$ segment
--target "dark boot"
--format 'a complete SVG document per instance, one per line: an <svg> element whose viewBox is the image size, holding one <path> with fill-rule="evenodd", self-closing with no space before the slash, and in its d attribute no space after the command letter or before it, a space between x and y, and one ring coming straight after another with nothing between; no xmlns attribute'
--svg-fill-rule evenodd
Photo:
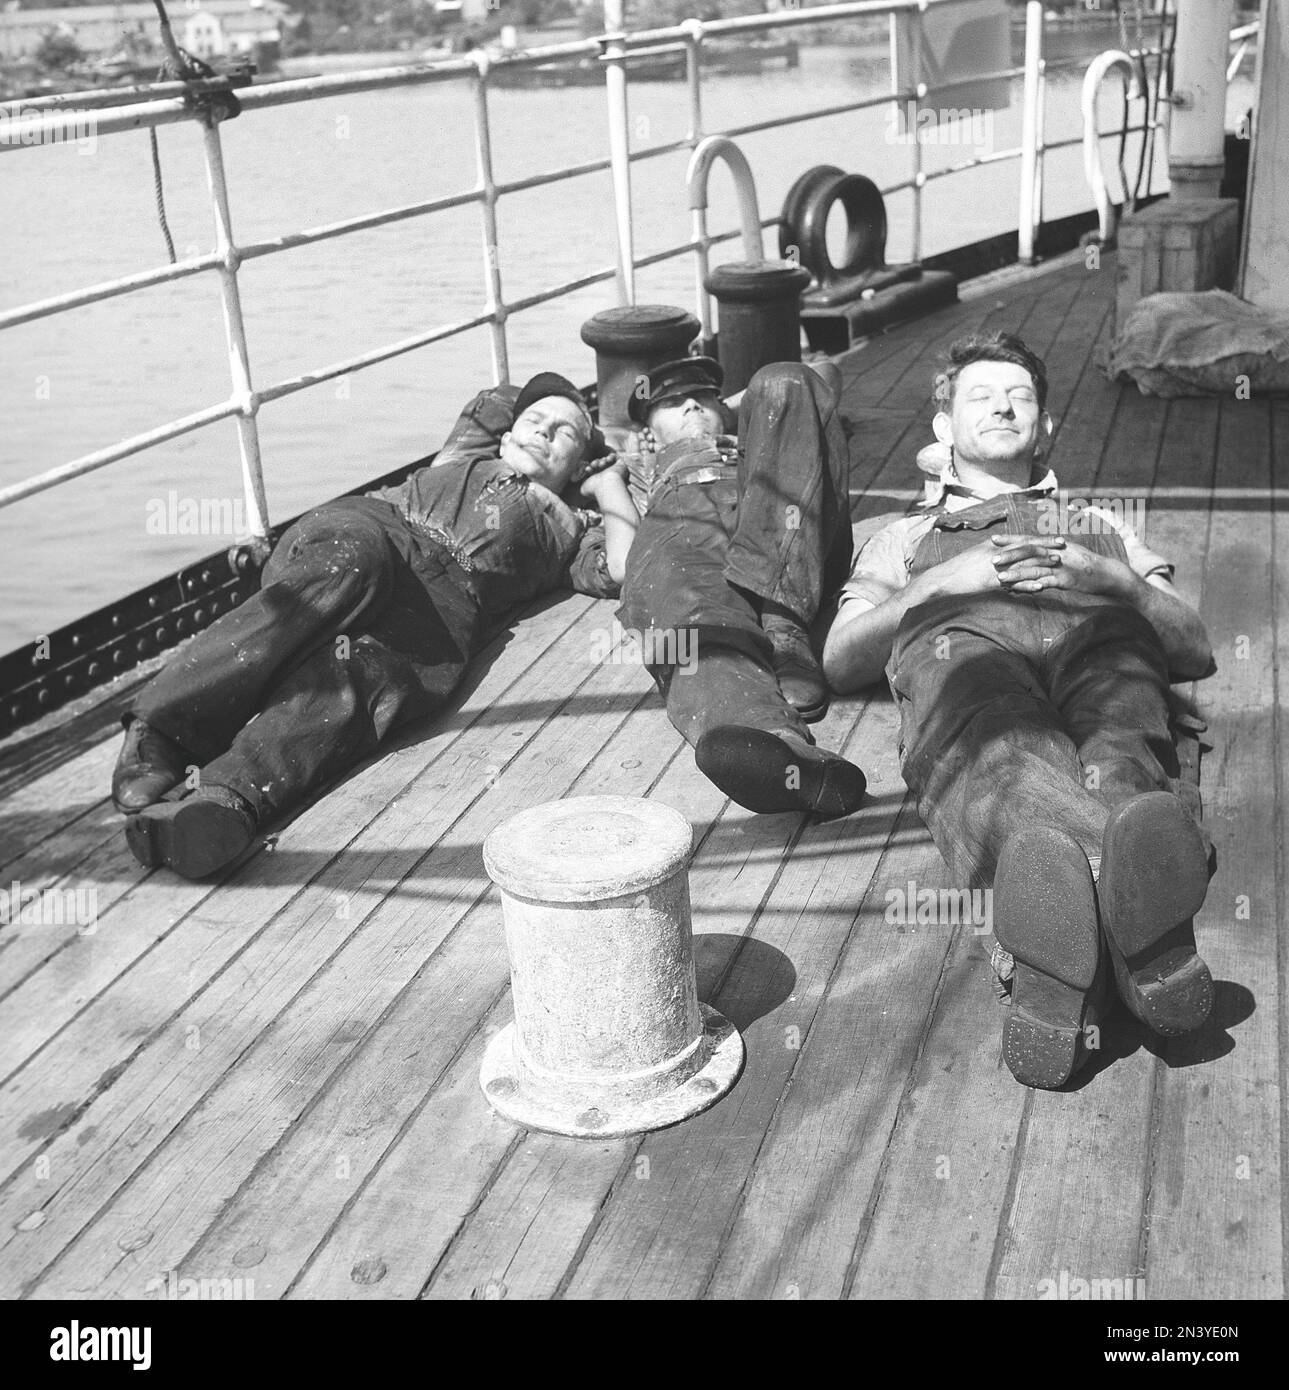
<svg viewBox="0 0 1289 1390"><path fill-rule="evenodd" d="M156 803L183 780L188 767L195 764L195 759L177 743L136 716L128 726L123 747L112 777L112 799L118 810L130 814Z"/></svg>
<svg viewBox="0 0 1289 1390"><path fill-rule="evenodd" d="M1055 828L1036 826L1013 835L1002 848L995 876L993 908L995 936L1014 961L1009 1006L1002 1034L1002 1055L1015 1078L1024 1085L1049 1089L1064 1085L1087 1060L1089 1036L1099 1046L1099 1025L1105 980L1100 961L1096 890L1086 854L1072 837Z"/></svg>
<svg viewBox="0 0 1289 1390"><path fill-rule="evenodd" d="M1133 798L1113 810L1104 832L1098 893L1102 922L1120 996L1133 1014L1155 1032L1170 1036L1199 1029L1212 1009L1214 990L1211 974L1196 950L1192 919L1204 903L1208 881L1208 857L1197 826L1173 794L1153 791Z"/></svg>
<svg viewBox="0 0 1289 1390"><path fill-rule="evenodd" d="M167 866L185 878L197 879L215 872L236 860L252 844L257 828L256 816L242 797L227 788L202 786L184 799L151 806L129 819L126 826L126 839L135 858L147 868Z"/></svg>
<svg viewBox="0 0 1289 1390"><path fill-rule="evenodd" d="M774 732L746 726L727 725L708 730L695 745L695 760L700 770L724 793L744 808L760 813L795 811L813 812L827 819L848 815L860 805L867 786L861 769L838 755L822 750L789 731Z"/></svg>
<svg viewBox="0 0 1289 1390"><path fill-rule="evenodd" d="M826 714L829 702L826 684L807 631L793 615L782 609L772 609L767 605L760 615L760 626L771 643L773 668L783 696L797 711L806 723L817 722Z"/></svg>

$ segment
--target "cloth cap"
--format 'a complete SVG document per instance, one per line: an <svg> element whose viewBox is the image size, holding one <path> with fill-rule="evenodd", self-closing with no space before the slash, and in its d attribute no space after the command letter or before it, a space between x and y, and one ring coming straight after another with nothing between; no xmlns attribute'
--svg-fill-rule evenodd
<svg viewBox="0 0 1289 1390"><path fill-rule="evenodd" d="M589 430L594 429L590 411L580 391L566 378L556 372L541 372L530 379L522 388L515 402L514 415L516 419L529 407L536 402L547 397L562 397L571 401L578 406L585 419Z"/></svg>
<svg viewBox="0 0 1289 1390"><path fill-rule="evenodd" d="M703 355L672 360L655 367L638 384L628 400L628 414L633 421L640 424L646 423L650 409L664 398L696 391L718 391L723 381L723 369L715 359Z"/></svg>

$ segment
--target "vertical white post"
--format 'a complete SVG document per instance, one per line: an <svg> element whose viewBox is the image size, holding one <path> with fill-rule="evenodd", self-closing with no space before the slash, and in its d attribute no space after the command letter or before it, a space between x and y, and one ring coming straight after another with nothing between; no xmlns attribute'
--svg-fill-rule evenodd
<svg viewBox="0 0 1289 1390"><path fill-rule="evenodd" d="M263 539L269 534L268 509L264 486L256 417L259 402L252 385L237 274L241 256L233 237L227 187L217 122L202 120L201 124L208 182L215 215L216 254L220 257L219 274L233 397L239 404L237 423L248 528L253 536Z"/></svg>
<svg viewBox="0 0 1289 1390"><path fill-rule="evenodd" d="M620 304L629 305L635 302L633 233L628 112L625 63L624 0L605 0L606 49L606 88L617 244L617 285Z"/></svg>
<svg viewBox="0 0 1289 1390"><path fill-rule="evenodd" d="M1257 111L1246 204L1244 243L1240 285L1243 298L1273 314L1289 317L1289 229L1286 225L1286 191L1289 187L1289 0L1263 0L1257 75Z"/></svg>
<svg viewBox="0 0 1289 1390"><path fill-rule="evenodd" d="M1026 29L1018 231L1020 263L1034 264L1037 223L1037 203L1039 188L1038 155L1040 135L1040 66L1042 57L1043 7L1041 0L1028 0L1026 8Z"/></svg>
<svg viewBox="0 0 1289 1390"><path fill-rule="evenodd" d="M504 301L500 271L496 207L498 197L492 163L489 114L487 99L487 77L491 61L485 51L476 49L474 58L479 71L473 85L477 166L479 184L483 197L481 202L483 251L487 286L487 306L491 319L490 327L493 368L496 381L501 384L509 382L508 346L505 326L507 313Z"/></svg>
<svg viewBox="0 0 1289 1390"><path fill-rule="evenodd" d="M1227 85L1226 73L1232 10L1230 0L1178 0L1172 119L1169 134L1169 171L1172 197L1182 199L1217 197L1224 167L1224 136Z"/></svg>
<svg viewBox="0 0 1289 1390"><path fill-rule="evenodd" d="M919 127L920 101L926 94L926 87L922 79L923 69L923 46L924 40L923 17L927 0L921 0L918 11L912 17L910 84L914 92L913 110L910 125L913 170L911 247L910 260L916 262L921 259L923 189L926 181L923 169L923 149L918 137Z"/></svg>
<svg viewBox="0 0 1289 1390"><path fill-rule="evenodd" d="M688 139L691 149L696 147L703 139L702 96L701 74L704 25L698 19L687 19L682 26L687 32L687 82L690 113Z"/></svg>

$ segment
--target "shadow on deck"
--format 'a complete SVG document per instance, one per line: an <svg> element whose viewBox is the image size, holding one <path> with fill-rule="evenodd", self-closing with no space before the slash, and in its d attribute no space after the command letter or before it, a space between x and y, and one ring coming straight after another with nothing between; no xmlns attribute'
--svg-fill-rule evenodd
<svg viewBox="0 0 1289 1390"><path fill-rule="evenodd" d="M947 873L903 792L889 696L837 701L817 736L864 766L874 795L858 814L833 824L742 813L699 775L639 667L593 661L613 605L574 597L536 607L493 651L450 718L414 734L298 816L222 882L196 885L134 864L105 795L118 743L111 719L121 694L50 739L12 745L0 767L0 877L95 910L90 926L9 924L0 935L6 1073L0 1146L0 1291L4 1296L149 1297L171 1273L256 1297L1038 1298L1095 1279L1104 1297L1283 1296L1281 999L1285 837L1278 611L1284 580L1271 460L1289 453L1289 410L1260 401L1155 401L1108 383L1096 364L1108 341L1114 274L1069 263L973 290L970 300L898 330L843 358L859 522L909 506L919 483L912 457L929 436L929 387L937 354L962 330L982 323L1017 330L1048 359L1057 431L1050 460L1064 487L1146 490L1151 545L1177 559L1179 587L1204 613L1220 668L1200 689L1214 744L1203 781L1220 863L1197 934L1220 987L1214 1018L1201 1034L1163 1047L1124 1018L1106 1032L1100 1063L1064 1093L1026 1091L1001 1064L986 934L974 927L888 922L887 890L948 886ZM489 1111L476 1082L485 1040L511 1016L500 908L480 863L484 835L517 809L557 796L604 792L656 796L692 819L697 846L691 877L700 994L744 1029L749 1061L733 1093L705 1115L642 1139L588 1143L518 1130Z"/></svg>

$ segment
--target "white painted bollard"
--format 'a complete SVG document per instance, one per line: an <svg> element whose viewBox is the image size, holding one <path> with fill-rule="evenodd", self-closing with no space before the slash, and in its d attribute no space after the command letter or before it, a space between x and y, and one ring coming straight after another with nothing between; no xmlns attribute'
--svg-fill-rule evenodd
<svg viewBox="0 0 1289 1390"><path fill-rule="evenodd" d="M516 1020L491 1039L479 1076L487 1100L504 1116L528 1127L583 1137L609 1137L642 1132L674 1123L710 1106L733 1085L743 1062L743 1043L738 1031L713 1009L697 1002L687 871L693 838L687 819L663 803L632 797L598 796L557 800L519 813L489 834L482 850L486 869L501 891Z"/></svg>

